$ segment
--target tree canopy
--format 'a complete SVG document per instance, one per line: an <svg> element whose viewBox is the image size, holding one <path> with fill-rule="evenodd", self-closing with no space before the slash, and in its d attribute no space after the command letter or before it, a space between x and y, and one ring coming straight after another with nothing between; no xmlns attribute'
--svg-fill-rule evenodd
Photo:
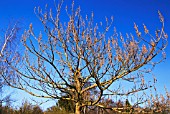
<svg viewBox="0 0 170 114"><path fill-rule="evenodd" d="M116 31L116 28L112 28L113 18L106 18L106 22L98 24L94 22L95 17L93 13L89 16L85 17L81 15L80 7L74 9L74 2L72 3L71 10L66 6L66 15L68 18L68 22L63 22L60 16L62 6L62 2L56 7L56 11L54 14L52 9L45 8L45 11L38 7L35 11L36 15L42 23L45 32L40 32L38 36L34 31L34 25L30 23L29 30L25 31L22 37L22 43L25 48L25 52L22 57L17 55L17 52L11 59L7 51L4 60L12 70L11 70L9 75L4 75L3 76L7 83L11 86L22 90L34 96L38 97L67 100L75 102L75 113L80 114L83 108L87 106L91 106L106 107L100 104L101 99L107 95L116 96L127 96L148 89L154 85L155 79L152 84L145 82L144 73L150 73L155 66L163 60L165 59L165 54L164 50L167 45L167 38L168 36L164 30L164 18L160 12L158 11L160 21L162 25L160 28L155 30L155 35L150 34L150 30L147 29L146 25L142 25L144 29L142 33L138 28L138 25L134 23L135 35L126 33L126 36ZM127 88L123 89L121 85L115 87L112 85L120 81L133 84L132 88ZM15 76L15 80L9 81L6 79L10 75ZM110 29L114 29L113 34ZM63 95L67 95L69 97L63 97ZM162 57L156 58L157 56L161 56L162 53Z"/></svg>

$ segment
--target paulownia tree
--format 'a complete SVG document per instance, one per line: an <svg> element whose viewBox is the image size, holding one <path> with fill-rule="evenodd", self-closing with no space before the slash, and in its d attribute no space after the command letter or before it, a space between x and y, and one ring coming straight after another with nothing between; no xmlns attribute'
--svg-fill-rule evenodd
<svg viewBox="0 0 170 114"><path fill-rule="evenodd" d="M14 81L10 81L6 80L9 85L27 92L33 96L46 98L70 100L75 102L75 113L80 114L83 107L92 106L106 107L99 103L104 95L121 96L125 96L146 90L152 86L151 84L146 82L142 74L151 72L153 67L165 58L164 50L167 45L167 35L164 31L164 19L160 12L158 12L162 26L155 31L155 35L151 35L150 32L144 24L144 32L140 32L140 31L135 23L134 26L136 33L135 35L130 34L126 34L126 37L120 33L117 33L115 27L112 36L110 29L112 29L113 17L110 19L106 18L105 24L98 24L93 21L94 17L93 12L89 19L88 15L85 18L81 15L80 8L75 9L73 3L70 11L66 6L66 16L68 16L68 21L63 23L60 13L62 13L62 3L56 7L56 12L53 13L52 9L45 8L45 12L40 8L35 8L35 13L42 23L45 32L40 32L38 36L34 31L34 26L30 24L29 30L24 32L22 39L22 43L25 48L25 52L22 58L17 55L9 59L7 55L5 60L12 69L11 74L16 76ZM112 86L118 82L132 83L134 86L124 89L120 86ZM160 56L162 52L164 56ZM61 96L68 96L67 98ZM158 56L155 60L154 58Z"/></svg>

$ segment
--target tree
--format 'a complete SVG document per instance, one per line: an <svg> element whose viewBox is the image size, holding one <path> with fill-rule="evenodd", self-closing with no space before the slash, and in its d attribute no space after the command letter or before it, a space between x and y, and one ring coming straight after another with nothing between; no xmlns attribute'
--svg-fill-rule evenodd
<svg viewBox="0 0 170 114"><path fill-rule="evenodd" d="M75 108L74 110L75 106L75 103L72 101L71 100L59 99L58 102L58 106L63 109L65 109L65 111L74 113L74 112ZM62 97L68 98L68 96L64 96Z"/></svg>
<svg viewBox="0 0 170 114"><path fill-rule="evenodd" d="M44 12L40 7L35 11L37 16L44 26L44 32L40 32L38 36L34 31L33 24L30 24L29 30L24 32L22 40L22 43L25 47L25 52L22 59L17 56L11 59L7 57L5 62L14 70L10 73L16 76L17 81L10 81L6 80L9 85L27 92L32 95L37 97L68 100L75 102L75 113L80 114L83 107L90 106L96 106L104 108L104 106L99 103L103 96L109 95L116 96L127 96L150 88L152 85L146 82L144 77L144 73L150 73L153 67L154 67L165 58L164 50L167 45L167 35L164 31L164 19L160 12L158 12L161 24L162 24L161 28L155 31L155 35L151 35L150 32L144 24L144 32L140 32L140 31L135 23L134 26L136 33L135 35L129 34L125 37L120 33L119 35L114 28L113 35L109 36L110 31L108 30L112 28L113 16L110 23L108 18L106 18L106 24L94 24L94 16L93 12L90 18L88 16L84 19L80 11L80 7L76 9L74 7L74 1L70 12L66 6L66 10L68 17L68 22L63 22L60 17L62 2L58 5L56 14L52 13L52 9L48 10L48 6ZM128 90L122 90L121 84L118 88L111 86L118 82L124 82L131 83L135 86L129 88ZM83 100L83 95L90 92L95 89L94 94ZM161 55L162 52L163 54L160 60L154 58ZM68 95L66 99L63 94Z"/></svg>
<svg viewBox="0 0 170 114"><path fill-rule="evenodd" d="M35 105L35 106L28 102L29 101L24 101L18 112L20 114L43 114L43 112L41 108L37 105Z"/></svg>
<svg viewBox="0 0 170 114"><path fill-rule="evenodd" d="M12 46L15 47L18 39L18 33L20 29L18 26L19 25L18 22L13 23L15 24L10 23L5 31L2 31L2 34L0 38L1 39L0 46L1 46L0 49L0 59L2 62L2 57L3 57L5 52L8 50L9 51Z"/></svg>
<svg viewBox="0 0 170 114"><path fill-rule="evenodd" d="M154 92L157 94L150 93L152 94L149 96L148 101L146 106L147 108L145 109L149 108L149 111L147 112L151 111L149 112L162 113L164 114L165 112L165 114L170 112L170 91L169 93L166 87L165 88L165 93L163 94L158 94L157 90L158 89L154 88Z"/></svg>
<svg viewBox="0 0 170 114"><path fill-rule="evenodd" d="M34 106L32 110L33 110L32 114L44 114L42 110L39 106Z"/></svg>
<svg viewBox="0 0 170 114"><path fill-rule="evenodd" d="M65 110L64 110L57 106L53 106L49 108L48 108L46 112L45 110L45 114L68 114L70 112L68 112Z"/></svg>
<svg viewBox="0 0 170 114"><path fill-rule="evenodd" d="M15 24L11 23L10 23L5 31L2 30L1 32L0 39L0 108L2 105L2 103L8 103L8 104L12 101L11 96L11 94L7 94L9 95L3 93L3 89L6 85L6 84L3 78L3 75L6 75L8 73L10 73L10 70L7 64L4 62L7 51L9 55L10 54L8 57L12 57L13 54L11 53L14 53L16 47L16 43L17 44L19 39L18 34L20 29L18 25L20 24L17 22L13 23ZM11 80L9 79L13 77L9 75L11 74L9 74L7 75L10 76L5 78L9 80Z"/></svg>

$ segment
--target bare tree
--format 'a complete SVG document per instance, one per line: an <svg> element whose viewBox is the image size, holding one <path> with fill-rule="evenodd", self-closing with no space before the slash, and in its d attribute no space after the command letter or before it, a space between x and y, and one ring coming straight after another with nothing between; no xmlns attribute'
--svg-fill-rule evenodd
<svg viewBox="0 0 170 114"><path fill-rule="evenodd" d="M0 44L1 42L0 47L1 45L0 52L0 57L3 57L4 55L5 50L9 49L12 45L10 45L15 43L11 41L15 41L17 38L17 34L20 28L18 26L18 22L17 22L13 24L9 24L8 28L7 28L4 33L3 30L0 38L1 40Z"/></svg>
<svg viewBox="0 0 170 114"><path fill-rule="evenodd" d="M2 103L10 103L12 101L11 98L11 94L4 94L3 88L4 88L6 84L4 80L3 79L2 75L5 75L7 73L9 73L10 70L8 66L4 61L5 57L8 51L8 54L9 54L10 51L11 53L11 55L9 55L8 56L8 57L12 57L13 54L12 53L14 53L16 45L17 44L19 39L17 35L18 35L18 32L20 28L18 26L18 22L15 22L13 25L11 22L5 31L2 30L0 36L0 97L1 95L0 100L0 105L2 105ZM9 74L7 75L10 76L9 78L8 76L8 79L10 79L11 76ZM7 76L6 78L7 80Z"/></svg>
<svg viewBox="0 0 170 114"><path fill-rule="evenodd" d="M134 26L136 33L135 35L127 34L126 37L120 33L117 33L115 27L113 34L108 30L112 28L113 17L110 19L106 18L105 24L98 24L93 22L94 16L93 12L89 19L87 15L84 19L80 12L80 8L74 9L74 1L70 11L66 6L66 13L68 16L68 22L62 22L60 16L62 3L56 6L56 14L52 13L52 9L49 10L47 6L43 12L39 7L35 9L36 16L40 19L44 27L44 32L40 32L38 36L34 31L33 25L31 23L29 30L24 32L22 42L25 47L24 57L22 58L16 55L12 58L6 58L5 60L12 69L11 74L16 76L14 81L5 81L11 86L23 90L36 97L71 100L75 103L75 113L80 114L83 107L92 106L106 107L98 102L106 95L119 96L127 96L150 88L152 85L144 80L144 74L151 72L154 67L165 58L164 50L167 45L167 35L164 31L164 19L160 12L158 12L161 24L162 24L161 28L155 31L155 35L151 35L150 32L144 24L144 32L140 32L140 31L135 23ZM111 86L119 82L131 83L135 86L123 89L122 86ZM84 99L84 95L92 91L92 89L94 94ZM161 55L163 52L163 56L156 59L153 58ZM64 95L68 95L68 97L61 97Z"/></svg>

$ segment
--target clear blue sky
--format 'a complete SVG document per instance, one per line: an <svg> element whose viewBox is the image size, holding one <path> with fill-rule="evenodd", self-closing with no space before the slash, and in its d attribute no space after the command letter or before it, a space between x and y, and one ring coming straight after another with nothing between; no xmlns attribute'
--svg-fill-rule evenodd
<svg viewBox="0 0 170 114"><path fill-rule="evenodd" d="M110 17L110 16L114 16L114 22L113 26L116 26L117 30L122 32L123 34L132 32L133 33L134 33L133 24L135 21L140 27L144 22L153 34L155 29L160 25L157 12L159 10L161 11L165 19L165 30L168 34L170 37L170 1L168 0L75 0L75 5L77 6L81 6L82 13L83 15L88 14L89 16L92 11L94 12L94 20L97 22L103 21L105 20L105 16ZM11 19L21 19L23 24L23 28L28 29L30 23L33 23L33 25L35 29L39 29L41 28L41 24L34 14L34 7L36 6L40 6L44 9L45 3L49 4L49 8L50 7L54 8L53 1L54 0L1 0L0 3L0 27L1 29L5 27ZM167 57L166 61L160 64L155 68L154 73L156 76L158 80L157 85L159 91L163 91L162 90L165 84L168 89L170 92L170 46L168 46L166 50ZM71 0L65 0L64 4L64 8L66 3L68 6L71 4Z"/></svg>

